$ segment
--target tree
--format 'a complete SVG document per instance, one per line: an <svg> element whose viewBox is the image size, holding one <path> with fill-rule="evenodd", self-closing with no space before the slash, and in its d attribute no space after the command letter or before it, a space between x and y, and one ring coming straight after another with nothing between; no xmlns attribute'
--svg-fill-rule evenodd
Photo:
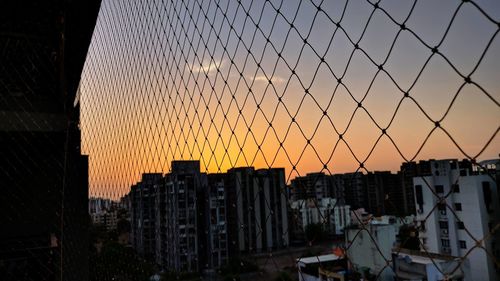
<svg viewBox="0 0 500 281"><path fill-rule="evenodd" d="M117 281L122 280L147 281L154 272L154 267L150 264L139 257L132 248L126 247L116 242L109 242L109 241L104 244L100 253L94 253L90 261L90 280L106 281L111 280Z"/></svg>
<svg viewBox="0 0 500 281"><path fill-rule="evenodd" d="M399 237L400 247L403 248L411 250L420 250L420 245L418 235L418 231L414 226L404 225L400 227L398 237Z"/></svg>
<svg viewBox="0 0 500 281"><path fill-rule="evenodd" d="M289 273L285 271L280 271L278 276L273 280L276 281L291 281L293 280Z"/></svg>
<svg viewBox="0 0 500 281"><path fill-rule="evenodd" d="M327 236L325 232L321 223L311 223L313 224L308 224L305 229L305 234L307 242L308 241L323 241Z"/></svg>

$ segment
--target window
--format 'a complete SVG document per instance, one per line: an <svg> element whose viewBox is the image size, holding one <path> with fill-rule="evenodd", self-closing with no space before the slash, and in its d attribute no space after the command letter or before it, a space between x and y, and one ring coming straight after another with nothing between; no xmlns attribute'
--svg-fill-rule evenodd
<svg viewBox="0 0 500 281"><path fill-rule="evenodd" d="M484 201L487 212L490 213L493 211L491 207L492 200L492 196L490 187L490 183L486 181L484 181L483 183L482 181L483 197Z"/></svg>
<svg viewBox="0 0 500 281"><path fill-rule="evenodd" d="M436 185L435 188L436 193L444 193L444 187L441 185Z"/></svg>
<svg viewBox="0 0 500 281"><path fill-rule="evenodd" d="M442 246L445 247L449 247L450 245L449 240L447 239L441 239Z"/></svg>
<svg viewBox="0 0 500 281"><path fill-rule="evenodd" d="M439 221L439 225L440 229L448 229L448 223L445 221Z"/></svg>
<svg viewBox="0 0 500 281"><path fill-rule="evenodd" d="M442 211L446 211L446 204L440 203L439 203L437 207L438 209L438 210Z"/></svg>
<svg viewBox="0 0 500 281"><path fill-rule="evenodd" d="M423 212L423 204L424 204L423 200L423 196L422 187L421 185L415 185L416 200L419 207L420 212Z"/></svg>
<svg viewBox="0 0 500 281"><path fill-rule="evenodd" d="M458 229L465 229L464 223L462 221L458 221L457 223Z"/></svg>
<svg viewBox="0 0 500 281"><path fill-rule="evenodd" d="M465 249L467 249L466 243L467 242L463 240L459 240L460 248Z"/></svg>
<svg viewBox="0 0 500 281"><path fill-rule="evenodd" d="M460 193L460 189L458 184L454 184L452 187L454 193Z"/></svg>
<svg viewBox="0 0 500 281"><path fill-rule="evenodd" d="M455 203L455 210L458 211L462 211L462 207L461 203Z"/></svg>

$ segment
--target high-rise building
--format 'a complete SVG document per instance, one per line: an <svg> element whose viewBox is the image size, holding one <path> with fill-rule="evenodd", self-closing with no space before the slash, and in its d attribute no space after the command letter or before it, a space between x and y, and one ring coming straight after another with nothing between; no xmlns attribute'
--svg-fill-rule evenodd
<svg viewBox="0 0 500 281"><path fill-rule="evenodd" d="M477 167L467 160L460 161L454 160L431 160L423 163L430 173L426 176L418 176L413 178L417 218L420 228L419 237L426 251L460 257L466 257L467 261L463 263L465 274L465 280L499 280L498 271L491 256L496 256L500 253L498 232L493 232L493 227L500 222L500 210L496 176L496 170L490 171ZM492 162L498 164L498 160Z"/></svg>
<svg viewBox="0 0 500 281"><path fill-rule="evenodd" d="M166 207L167 197L165 179L163 178L158 180L157 184L155 185L154 196L155 226L155 261L157 265L161 265L166 264L167 255L166 254L166 250L168 238L166 234L166 221L167 223L166 214L167 209Z"/></svg>
<svg viewBox="0 0 500 281"><path fill-rule="evenodd" d="M309 173L305 176L297 177L291 180L290 186L291 190L291 199L294 201L302 199L309 199L311 198L320 199L328 197L331 189L331 182L328 176L321 172L319 173Z"/></svg>
<svg viewBox="0 0 500 281"><path fill-rule="evenodd" d="M351 173L332 175L337 178L336 181L338 182L342 182L344 193L345 204L350 205L352 209L363 208L367 205L366 202L365 186L364 177L363 173L359 172Z"/></svg>
<svg viewBox="0 0 500 281"><path fill-rule="evenodd" d="M402 185L402 189L403 195L401 203L403 206L402 211L403 209L406 215L415 214L415 206L414 193L413 178L419 176L427 176L431 175L430 162L428 161L419 161L418 163L414 162L405 162L401 165L399 173L398 171Z"/></svg>
<svg viewBox="0 0 500 281"><path fill-rule="evenodd" d="M365 193L366 199L366 205L365 207L367 211L377 216L386 215L393 215L404 216L404 199L403 190L399 175L386 171L381 172L376 171L374 172L370 172L365 175L365 179L366 189Z"/></svg>
<svg viewBox="0 0 500 281"><path fill-rule="evenodd" d="M200 264L201 260L199 257L200 253L200 236L203 237L200 226L203 226L203 222L199 218L200 209L198 205L198 200L202 201L204 199L196 197L200 191L207 188L207 179L206 174L200 172L199 161L172 161L172 173L165 175L165 205L166 209L165 214L165 234L161 236L166 238L165 249L162 253L166 255L165 261L162 265L165 269L176 271L195 272L201 270L204 265Z"/></svg>
<svg viewBox="0 0 500 281"><path fill-rule="evenodd" d="M323 198L320 200L312 199L292 201L290 204L291 213L296 215L297 225L304 232L309 224L322 224L323 230L330 235L342 235L345 227L351 223L350 210L350 206L341 204L335 198Z"/></svg>
<svg viewBox="0 0 500 281"><path fill-rule="evenodd" d="M227 202L225 188L226 190L225 182L227 175L225 174L208 174L208 188L204 189L201 197L200 195L201 200L205 205L203 209L200 209L200 220L204 220L204 228L200 229L206 242L200 244L204 251L201 255L205 255L204 259L205 263L204 268L209 269L219 268L227 263L228 259L228 237L226 211Z"/></svg>
<svg viewBox="0 0 500 281"><path fill-rule="evenodd" d="M201 173L199 161L172 161L172 172L166 175L156 174L144 174L141 181L132 187L128 197L131 208L132 243L140 255L157 264L165 270L181 272L197 272L219 268L227 263L230 258L245 253L268 251L287 247L289 243L288 234L287 199L285 195L285 180L284 169L268 169L256 170L252 167L234 168L227 173L211 174Z"/></svg>
<svg viewBox="0 0 500 281"><path fill-rule="evenodd" d="M228 212L230 213L234 210L236 216L228 217L229 235L231 252L260 252L283 248L289 246L287 207L287 201L285 187L285 177L283 168L276 168L256 170L252 167L245 167L241 168L235 168L228 171L227 191L229 200L236 200L227 202L230 206Z"/></svg>
<svg viewBox="0 0 500 281"><path fill-rule="evenodd" d="M152 262L155 261L156 245L156 220L155 199L157 188L157 186L161 184L162 177L162 173L147 173L142 175L142 181L131 187L130 195L131 203L131 238L133 247L135 248L139 255Z"/></svg>

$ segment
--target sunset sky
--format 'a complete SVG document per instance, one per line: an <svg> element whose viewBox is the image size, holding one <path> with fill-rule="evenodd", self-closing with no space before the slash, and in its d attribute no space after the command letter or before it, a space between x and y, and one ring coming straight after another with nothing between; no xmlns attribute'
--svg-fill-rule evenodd
<svg viewBox="0 0 500 281"><path fill-rule="evenodd" d="M397 171L402 162L409 160L476 157L480 160L498 158L500 143L498 133L500 122L500 0L473 1L478 5L456 1L421 1L381 0L376 8L368 1L318 1L202 1L131 1L103 0L80 85L81 101L82 153L90 155L90 195L116 198L123 195L143 172L169 172L171 159L200 159L202 169L211 172L223 172L234 166L285 167L288 179L314 171L323 171L331 174L356 171L363 162L363 171L386 170ZM469 75L471 83L464 81Z"/></svg>

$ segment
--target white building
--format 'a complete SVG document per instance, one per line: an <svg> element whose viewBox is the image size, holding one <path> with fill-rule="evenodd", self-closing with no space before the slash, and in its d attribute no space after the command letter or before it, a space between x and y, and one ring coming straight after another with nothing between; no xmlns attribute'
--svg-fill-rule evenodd
<svg viewBox="0 0 500 281"><path fill-rule="evenodd" d="M465 280L500 280L492 256L498 256L499 250L499 231L489 237L490 230L500 222L499 197L494 173L490 174L473 168L472 164L468 161L446 160L431 160L424 163L429 166L429 175L413 178L417 213L417 220L420 226L419 237L426 251L459 257L466 257L470 264L470 270L464 269Z"/></svg>
<svg viewBox="0 0 500 281"><path fill-rule="evenodd" d="M331 234L341 235L343 233L343 229L351 223L350 210L350 205L345 205L337 204L337 200L333 198L322 198L317 200L316 199L298 200L291 203L291 208L298 216L299 225L301 225L304 231L309 224L315 224L320 223L324 225L326 231Z"/></svg>
<svg viewBox="0 0 500 281"><path fill-rule="evenodd" d="M298 281L318 281L335 280L342 281L346 280L347 261L344 257L340 257L334 254L324 255L298 258L296 262L298 270Z"/></svg>
<svg viewBox="0 0 500 281"><path fill-rule="evenodd" d="M393 216L384 216L382 217L373 217L370 221L363 225L359 224L346 229L346 234L347 256L353 267L360 272L364 268L370 268L371 273L378 276L378 280L394 280L394 274L390 263L392 254L392 250L396 245L397 235L402 224L406 223L411 217L399 219Z"/></svg>
<svg viewBox="0 0 500 281"><path fill-rule="evenodd" d="M398 279L396 280L425 280L429 281L450 280L462 280L464 276L462 269L463 265L460 258L423 252L409 251L401 248L399 251L393 253L394 272ZM473 279L476 280L487 280L485 279Z"/></svg>

